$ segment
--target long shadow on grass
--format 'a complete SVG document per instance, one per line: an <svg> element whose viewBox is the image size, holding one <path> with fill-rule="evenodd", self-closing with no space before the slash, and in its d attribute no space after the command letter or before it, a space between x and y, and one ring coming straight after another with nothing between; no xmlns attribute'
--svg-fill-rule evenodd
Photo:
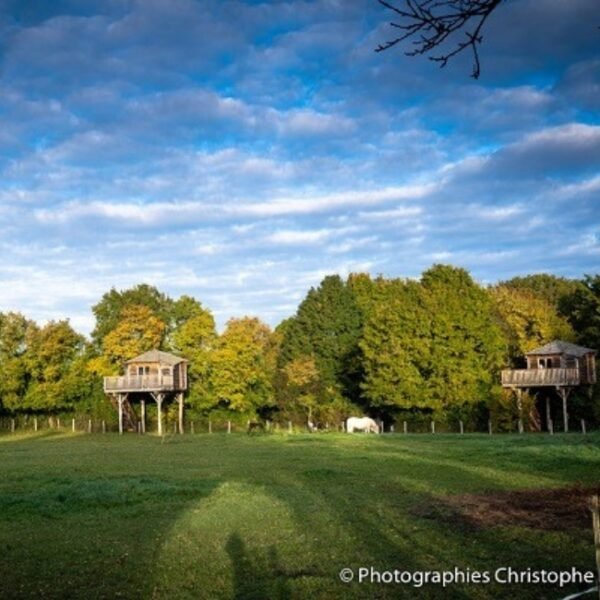
<svg viewBox="0 0 600 600"><path fill-rule="evenodd" d="M262 600L266 598L276 600L286 600L290 598L291 594L287 576L280 565L277 551L274 546L270 546L266 557L249 551L239 533L235 532L229 536L226 545L226 550L231 560L233 571L233 600Z"/></svg>

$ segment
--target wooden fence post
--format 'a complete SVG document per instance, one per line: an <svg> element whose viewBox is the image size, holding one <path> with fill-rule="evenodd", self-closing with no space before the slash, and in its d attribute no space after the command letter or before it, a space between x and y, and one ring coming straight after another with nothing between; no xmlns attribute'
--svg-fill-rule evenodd
<svg viewBox="0 0 600 600"><path fill-rule="evenodd" d="M407 421L404 421L403 424L403 430L404 434L407 434L408 432L408 428Z"/></svg>
<svg viewBox="0 0 600 600"><path fill-rule="evenodd" d="M210 419L209 418L208 425L208 432L209 434L212 433L212 423Z"/></svg>
<svg viewBox="0 0 600 600"><path fill-rule="evenodd" d="M61 427L61 421L59 416L57 419L57 429L60 429Z"/></svg>
<svg viewBox="0 0 600 600"><path fill-rule="evenodd" d="M591 500L591 506L593 525L594 539L596 559L597 573L598 593L600 598L600 498L598 495L594 495Z"/></svg>
<svg viewBox="0 0 600 600"><path fill-rule="evenodd" d="M460 420L459 423L460 429L460 433L461 435L464 434L464 425L462 420Z"/></svg>
<svg viewBox="0 0 600 600"><path fill-rule="evenodd" d="M549 428L549 432L552 436L554 434L553 421L551 418L548 423Z"/></svg>
<svg viewBox="0 0 600 600"><path fill-rule="evenodd" d="M88 433L91 434L92 432L92 421L90 418L88 421Z"/></svg>
<svg viewBox="0 0 600 600"><path fill-rule="evenodd" d="M72 432L75 433L76 429L75 418L72 418Z"/></svg>
<svg viewBox="0 0 600 600"><path fill-rule="evenodd" d="M227 427L227 433L230 434L231 434L231 422L232 421L228 420Z"/></svg>
<svg viewBox="0 0 600 600"><path fill-rule="evenodd" d="M195 434L195 425L193 420L190 425L191 430L191 434Z"/></svg>
<svg viewBox="0 0 600 600"><path fill-rule="evenodd" d="M583 434L586 435L587 431L586 430L586 424L584 419L581 419L581 429Z"/></svg>
<svg viewBox="0 0 600 600"><path fill-rule="evenodd" d="M292 433L293 432L293 428L292 423L291 421L288 421L288 433Z"/></svg>
<svg viewBox="0 0 600 600"><path fill-rule="evenodd" d="M390 433L394 433L394 425L391 425L390 428Z"/></svg>
<svg viewBox="0 0 600 600"><path fill-rule="evenodd" d="M34 431L37 432L38 430L38 424L37 417L34 417Z"/></svg>
<svg viewBox="0 0 600 600"><path fill-rule="evenodd" d="M488 431L489 435L491 435L493 434L493 430L492 421L490 418L488 421Z"/></svg>
<svg viewBox="0 0 600 600"><path fill-rule="evenodd" d="M105 434L106 432L106 423L104 419L102 422L102 433Z"/></svg>
<svg viewBox="0 0 600 600"><path fill-rule="evenodd" d="M431 421L431 433L434 434L435 434L435 421Z"/></svg>

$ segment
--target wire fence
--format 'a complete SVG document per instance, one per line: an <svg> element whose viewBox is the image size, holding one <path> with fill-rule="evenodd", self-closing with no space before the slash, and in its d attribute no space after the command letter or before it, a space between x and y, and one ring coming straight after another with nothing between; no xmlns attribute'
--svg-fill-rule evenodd
<svg viewBox="0 0 600 600"><path fill-rule="evenodd" d="M293 421L270 421L213 419L209 417L186 418L181 433L176 419L164 419L163 424L163 433L211 434L258 433L272 433L289 434L312 433L316 434L345 432L345 421L315 425ZM513 424L499 423L489 420L486 428L461 421L454 423L420 419L412 420L407 419L388 423L377 421L378 434L412 435L417 434L441 435L453 434L457 435L480 434L494 435L501 434L552 434L565 432L564 425L555 429L551 423L542 431L529 429L520 421ZM17 415L0 417L0 432L7 433L53 431L95 433L119 432L118 422L113 419L100 419L96 417L81 415L73 416ZM139 433L152 433L157 431L157 420L148 418L145 422L139 421L133 426L126 427L125 431ZM587 434L595 430L582 419L575 423L571 423L567 431L571 433Z"/></svg>

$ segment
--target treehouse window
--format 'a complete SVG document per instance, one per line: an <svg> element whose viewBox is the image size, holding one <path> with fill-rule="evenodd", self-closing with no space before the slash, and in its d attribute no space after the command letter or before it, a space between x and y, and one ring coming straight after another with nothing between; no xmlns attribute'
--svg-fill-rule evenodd
<svg viewBox="0 0 600 600"><path fill-rule="evenodd" d="M150 371L150 367L148 366L142 366L138 367L138 375L140 376L149 375Z"/></svg>
<svg viewBox="0 0 600 600"><path fill-rule="evenodd" d="M170 369L167 368L163 368L162 371L162 375L165 376L169 376L170 374Z"/></svg>

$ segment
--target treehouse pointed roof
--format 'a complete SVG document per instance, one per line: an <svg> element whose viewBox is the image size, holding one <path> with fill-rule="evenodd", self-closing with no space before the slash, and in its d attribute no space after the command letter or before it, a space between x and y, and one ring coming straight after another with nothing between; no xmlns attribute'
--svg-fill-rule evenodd
<svg viewBox="0 0 600 600"><path fill-rule="evenodd" d="M528 356L535 355L550 355L563 354L571 356L580 357L590 353L596 353L596 350L576 345L572 343L559 340L555 340L551 342L533 350L525 354Z"/></svg>
<svg viewBox="0 0 600 600"><path fill-rule="evenodd" d="M184 362L188 362L186 359L169 353L157 350L151 350L125 362L126 364L143 362L144 363L155 363L166 364L172 366Z"/></svg>

